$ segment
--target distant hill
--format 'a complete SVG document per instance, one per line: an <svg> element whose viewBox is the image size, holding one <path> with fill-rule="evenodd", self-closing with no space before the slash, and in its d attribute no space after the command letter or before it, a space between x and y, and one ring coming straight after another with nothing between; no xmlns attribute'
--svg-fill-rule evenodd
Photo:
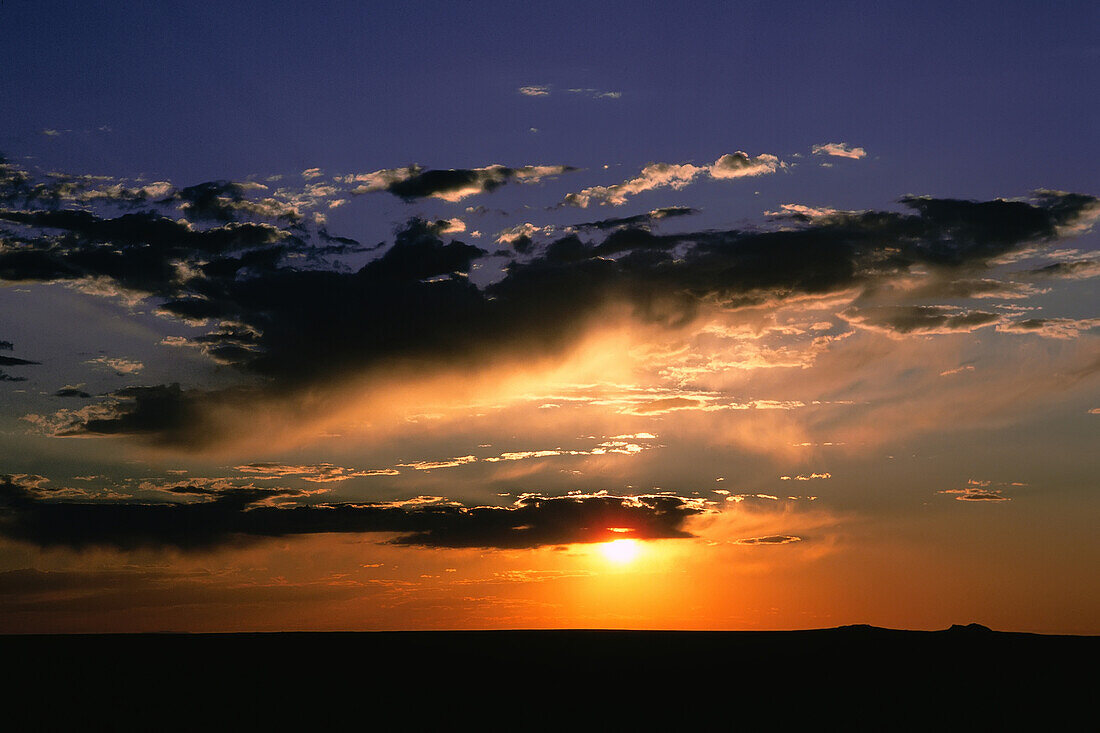
<svg viewBox="0 0 1100 733"><path fill-rule="evenodd" d="M999 632L972 623L934 632L894 630L860 625L818 630L766 632L607 631L603 630L0 636L0 652L17 679L6 687L16 716L29 714L31 720L10 730L71 730L75 714L85 729L101 722L111 729L282 729L305 730L352 726L371 729L392 718L410 730L447 729L464 719L476 730L696 729L705 725L743 731L811 724L817 729L894 730L922 727L988 729L1011 727L1039 712L1052 730L1091 698L1092 667L1100 648L1100 637L1058 636Z"/></svg>

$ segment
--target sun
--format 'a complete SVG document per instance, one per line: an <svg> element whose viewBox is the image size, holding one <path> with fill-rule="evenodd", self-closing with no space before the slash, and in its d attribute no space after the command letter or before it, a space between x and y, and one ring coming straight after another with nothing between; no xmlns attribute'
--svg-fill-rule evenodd
<svg viewBox="0 0 1100 733"><path fill-rule="evenodd" d="M618 564L623 564L631 562L635 559L640 550L639 544L636 540L630 539L621 539L599 544L599 548L605 558L611 562Z"/></svg>

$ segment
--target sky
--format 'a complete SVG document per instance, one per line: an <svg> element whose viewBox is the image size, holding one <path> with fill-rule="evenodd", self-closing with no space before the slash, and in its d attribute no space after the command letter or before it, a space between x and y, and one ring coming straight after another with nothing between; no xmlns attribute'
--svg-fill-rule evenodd
<svg viewBox="0 0 1100 733"><path fill-rule="evenodd" d="M1096 3L612 3L216 4L2 2L0 21L6 71L0 82L0 362L0 632L227 631L513 628L800 629L856 623L926 630L975 621L1002 630L1100 634L1100 458L1100 271Z"/></svg>

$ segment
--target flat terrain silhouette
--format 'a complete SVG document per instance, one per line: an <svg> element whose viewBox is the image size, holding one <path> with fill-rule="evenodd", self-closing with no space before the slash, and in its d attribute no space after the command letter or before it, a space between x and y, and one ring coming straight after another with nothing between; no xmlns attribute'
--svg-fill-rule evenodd
<svg viewBox="0 0 1100 733"><path fill-rule="evenodd" d="M568 729L627 721L670 729L736 722L751 729L804 722L850 729L902 729L951 721L980 729L1018 723L1021 715L1038 716L1048 724L1064 719L1092 696L1094 659L1100 650L1100 637L1004 633L973 625L932 632L892 630L866 626L800 631L758 632L605 631L595 630L180 634L32 635L0 637L0 652L18 674L8 688L14 711L30 717L17 729L65 729L77 720L95 730L211 726L215 729L308 728L321 724L374 727L395 713L403 728L435 729L441 722L472 718L476 729Z"/></svg>

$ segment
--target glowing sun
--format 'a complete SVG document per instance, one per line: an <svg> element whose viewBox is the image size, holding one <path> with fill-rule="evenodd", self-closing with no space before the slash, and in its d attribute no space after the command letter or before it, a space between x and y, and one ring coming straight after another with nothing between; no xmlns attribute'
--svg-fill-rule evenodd
<svg viewBox="0 0 1100 733"><path fill-rule="evenodd" d="M615 563L622 564L628 563L634 560L638 554L640 549L639 544L636 540L628 539L621 539L603 543L598 547L607 560Z"/></svg>

